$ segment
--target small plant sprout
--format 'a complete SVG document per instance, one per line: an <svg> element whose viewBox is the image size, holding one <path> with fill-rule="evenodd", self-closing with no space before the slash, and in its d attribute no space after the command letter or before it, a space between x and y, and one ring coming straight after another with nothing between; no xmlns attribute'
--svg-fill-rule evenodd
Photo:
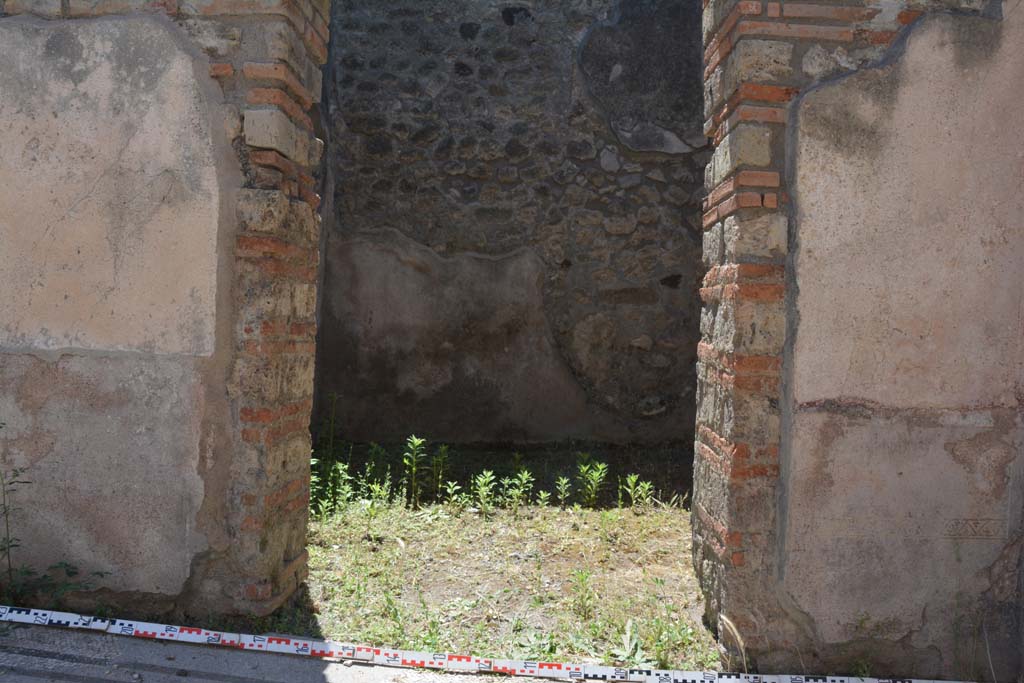
<svg viewBox="0 0 1024 683"><path fill-rule="evenodd" d="M536 500L536 505L542 507L547 507L550 503L551 495L549 491L542 490L537 493Z"/></svg>
<svg viewBox="0 0 1024 683"><path fill-rule="evenodd" d="M381 505L385 506L391 503L394 495L389 474L379 479L373 480L369 482L368 487L369 494L368 499Z"/></svg>
<svg viewBox="0 0 1024 683"><path fill-rule="evenodd" d="M577 466L577 481L580 491L580 501L584 507L592 508L596 506L599 494L604 485L608 470L607 463L591 462L589 454L580 454L580 460Z"/></svg>
<svg viewBox="0 0 1024 683"><path fill-rule="evenodd" d="M449 510L457 513L466 508L468 503L466 494L462 492L462 487L455 481L447 481L444 485L443 503Z"/></svg>
<svg viewBox="0 0 1024 683"><path fill-rule="evenodd" d="M403 455L403 465L405 469L405 479L407 487L408 503L413 509L418 509L420 505L420 476L426 457L426 440L412 435L406 440L406 449Z"/></svg>
<svg viewBox="0 0 1024 683"><path fill-rule="evenodd" d="M693 629L684 619L680 619L678 615L666 610L666 614L654 617L650 624L651 638L653 642L653 657L655 666L659 668L670 668L673 664L672 653L692 649L697 638L696 634Z"/></svg>
<svg viewBox="0 0 1024 683"><path fill-rule="evenodd" d="M512 509L514 517L518 517L519 508L528 503L534 484L534 479L531 473L525 468L520 468L514 477L503 480L504 498L507 505Z"/></svg>
<svg viewBox="0 0 1024 683"><path fill-rule="evenodd" d="M482 514L488 515L492 512L494 505L494 493L497 482L494 473L490 470L485 470L473 478L473 493L476 504Z"/></svg>
<svg viewBox="0 0 1024 683"><path fill-rule="evenodd" d="M0 470L0 515L2 515L4 524L3 535L0 539L0 557L4 563L7 576L7 590L12 591L15 586L15 569L13 561L13 550L20 546L20 540L13 535L11 527L11 518L16 509L12 502L13 495L20 485L31 483L19 478L23 476L25 470L20 467L7 471Z"/></svg>
<svg viewBox="0 0 1024 683"><path fill-rule="evenodd" d="M431 492L433 496L433 500L436 502L441 500L442 490L445 483L444 477L449 459L449 447L446 445L440 445L437 452L431 459L430 467L431 483Z"/></svg>
<svg viewBox="0 0 1024 683"><path fill-rule="evenodd" d="M572 610L582 620L588 620L593 617L597 601L597 597L592 584L592 572L585 569L575 569L571 577L572 599Z"/></svg>
<svg viewBox="0 0 1024 683"><path fill-rule="evenodd" d="M68 561L60 561L49 566L45 572L39 573L27 566L14 566L13 549L21 547L20 539L14 536L12 528L12 517L19 509L14 504L14 494L24 486L32 483L23 478L27 468L14 468L9 470L0 470L0 515L3 525L0 541L0 562L5 579L0 581L0 601L9 603L42 602L55 607L65 595L71 592L92 589L91 584L79 578L79 569ZM106 572L92 572L91 576L103 578ZM0 422L0 429L4 428L4 423Z"/></svg>
<svg viewBox="0 0 1024 683"><path fill-rule="evenodd" d="M613 649L611 653L615 660L620 664L633 667L645 666L651 664L651 660L647 656L643 649L643 644L632 619L628 619L623 630L619 647Z"/></svg>
<svg viewBox="0 0 1024 683"><path fill-rule="evenodd" d="M571 484L569 478L564 476L559 476L556 481L556 495L560 508L564 509L566 506L571 495Z"/></svg>
<svg viewBox="0 0 1024 683"><path fill-rule="evenodd" d="M620 484L620 489L628 498L630 507L636 509L643 509L651 507L654 502L654 487L652 482L640 480L639 474L628 474L624 483Z"/></svg>
<svg viewBox="0 0 1024 683"><path fill-rule="evenodd" d="M499 491L496 497L497 506L502 507L511 507L510 497L513 484L513 479L510 477L504 477L498 481Z"/></svg>

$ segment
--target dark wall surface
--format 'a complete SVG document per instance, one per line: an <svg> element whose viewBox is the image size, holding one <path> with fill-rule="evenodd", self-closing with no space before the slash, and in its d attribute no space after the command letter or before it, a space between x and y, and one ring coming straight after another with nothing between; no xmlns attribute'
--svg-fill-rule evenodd
<svg viewBox="0 0 1024 683"><path fill-rule="evenodd" d="M706 139L702 136L700 4L694 0L562 0L511 5L483 0L335 1L325 120L331 140L328 156L335 188L326 244L318 380L321 407L336 393L336 425L345 439L387 441L413 433L453 442L540 442L572 438L614 442L691 441L693 432L695 352L699 336L700 212Z"/></svg>

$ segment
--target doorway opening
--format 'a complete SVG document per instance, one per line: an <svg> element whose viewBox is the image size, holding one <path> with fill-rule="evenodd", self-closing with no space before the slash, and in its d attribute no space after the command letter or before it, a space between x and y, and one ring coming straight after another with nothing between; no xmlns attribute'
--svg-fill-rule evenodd
<svg viewBox="0 0 1024 683"><path fill-rule="evenodd" d="M474 648L495 656L594 657L634 664L711 667L717 651L702 627L690 562L687 502L691 480L700 307L703 170L711 153L703 129L700 3L682 0L517 2L481 0L335 1L322 116L327 146L323 260L316 386L311 546L311 597L338 636L422 649Z"/></svg>

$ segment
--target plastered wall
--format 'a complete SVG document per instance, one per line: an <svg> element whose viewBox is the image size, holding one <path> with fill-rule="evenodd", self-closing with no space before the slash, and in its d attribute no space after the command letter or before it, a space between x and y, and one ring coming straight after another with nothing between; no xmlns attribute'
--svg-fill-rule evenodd
<svg viewBox="0 0 1024 683"><path fill-rule="evenodd" d="M204 496L199 460L213 456L208 436L215 407L208 404L203 385L217 379L216 324L218 297L218 243L233 226L221 212L240 173L230 160L217 106L222 99L200 55L167 20L150 16L52 24L40 18L22 17L0 20L0 41L7 66L0 73L0 231L0 280L4 293L0 307L0 415L5 467L26 467L29 484L18 493L14 527L23 544L15 559L41 568L62 560L73 561L85 572L109 572L108 584L132 591L175 595L183 590L193 557L208 546L196 518Z"/></svg>
<svg viewBox="0 0 1024 683"><path fill-rule="evenodd" d="M121 2L8 0L0 3L0 292L0 468L23 469L27 481L15 494L12 535L21 540L12 561L40 572L58 561L73 564L90 585L71 597L85 608L100 603L124 613L211 612L269 613L290 596L305 574L305 540L315 315L319 200L311 174L322 148L306 112L319 97L319 65L326 55L326 3L146 0Z"/></svg>
<svg viewBox="0 0 1024 683"><path fill-rule="evenodd" d="M1020 597L1018 583L1024 498L1021 390L1024 365L1021 291L1024 279L1024 141L1006 116L1024 106L1024 17L1009 11L1004 21L944 14L925 17L890 62L816 89L800 100L794 134L795 245L792 264L797 288L789 314L796 319L789 378L791 395L781 547L785 590L811 622L822 645L868 640L903 657L906 670L971 678L987 647L999 672L1011 677L1019 665Z"/></svg>
<svg viewBox="0 0 1024 683"><path fill-rule="evenodd" d="M900 3L712 2L705 5L705 114L716 149L706 172L704 305L699 356L693 552L709 618L729 651L765 672L869 670L872 674L969 679L1017 677L1021 666L1021 381L1022 149L1013 121L1024 71L1021 13L998 3Z"/></svg>

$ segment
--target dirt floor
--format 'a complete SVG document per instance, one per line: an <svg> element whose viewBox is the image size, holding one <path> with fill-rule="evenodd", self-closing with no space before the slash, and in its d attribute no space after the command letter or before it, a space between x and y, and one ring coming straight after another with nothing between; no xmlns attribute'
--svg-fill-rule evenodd
<svg viewBox="0 0 1024 683"><path fill-rule="evenodd" d="M710 633L701 625L699 595L690 560L689 512L676 507L599 509L561 509L555 506L497 509L489 515L437 505L414 511L393 504L375 509L366 502L354 502L330 518L311 523L308 610L313 613L321 637L414 649L480 654L495 657L586 660L627 664L653 664L660 668L713 669L720 667L719 654Z"/></svg>
<svg viewBox="0 0 1024 683"><path fill-rule="evenodd" d="M723 665L715 642L700 621L699 593L691 566L689 513L683 508L656 503L606 509L536 505L482 510L448 503L412 510L401 503L359 498L343 504L333 514L310 522L310 577L295 602L267 618L230 619L191 615L193 625L239 632L290 634L400 648L530 660L571 661L692 670L718 670ZM88 680L176 680L183 675L198 680L350 680L368 683L427 683L444 678L436 674L354 667L313 660L229 652L170 643L14 625L0 629L0 672L5 680L85 680L84 672L96 674Z"/></svg>

